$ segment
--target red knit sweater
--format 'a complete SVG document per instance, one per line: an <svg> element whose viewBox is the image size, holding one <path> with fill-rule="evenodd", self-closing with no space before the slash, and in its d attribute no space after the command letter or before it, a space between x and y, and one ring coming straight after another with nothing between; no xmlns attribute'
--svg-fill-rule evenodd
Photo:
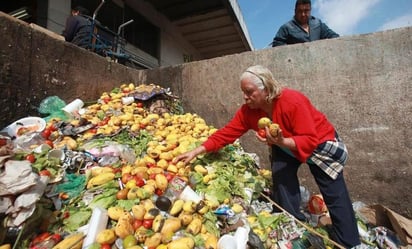
<svg viewBox="0 0 412 249"><path fill-rule="evenodd" d="M273 106L272 121L280 126L284 137L290 137L294 139L298 150L292 152L298 160L302 162L306 162L308 158L313 152L318 145L326 141L335 139L335 130L333 126L327 119L325 115L319 111L313 106L308 98L298 91L287 88L283 88L281 96L273 100ZM212 152L217 151L226 145L232 143L250 129L258 131L257 123L260 118L267 116L265 112L259 109L250 109L245 103L236 113L234 117L223 127L210 136L203 144L207 152Z"/></svg>

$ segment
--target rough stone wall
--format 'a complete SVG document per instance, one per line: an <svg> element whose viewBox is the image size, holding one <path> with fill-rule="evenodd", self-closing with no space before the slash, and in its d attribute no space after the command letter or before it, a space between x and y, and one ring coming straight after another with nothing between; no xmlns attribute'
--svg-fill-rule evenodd
<svg viewBox="0 0 412 249"><path fill-rule="evenodd" d="M243 102L239 84L239 75L250 65L261 64L271 69L277 79L286 86L300 90L310 97L317 108L326 114L348 146L350 158L345 169L345 176L353 201L362 201L366 203L379 203L390 207L407 216L412 217L411 205L412 201L411 189L412 164L411 159L412 145L410 125L412 120L411 84L412 76L412 27L383 32L274 48L228 56L184 65L181 74L170 80L177 83L175 89L179 91L187 111L195 112L217 127L223 126L232 116L236 110ZM268 150L250 134L241 139L244 148L251 152L258 152L264 167L268 167ZM309 187L311 192L318 193L318 189L307 167L303 166L300 171L301 184ZM148 72L148 78L153 78L155 82L163 77L160 72Z"/></svg>
<svg viewBox="0 0 412 249"><path fill-rule="evenodd" d="M34 29L26 23L10 17L0 11L0 32L1 36L0 51L0 95L1 112L0 119L0 128L17 119L29 115L38 115L37 108L42 100L49 96L57 95L68 103L77 97L87 101L95 101L102 92L110 90L121 82L138 82L142 72L137 71L109 61L102 57L71 44L55 38L47 34Z"/></svg>
<svg viewBox="0 0 412 249"><path fill-rule="evenodd" d="M369 204L380 203L412 219L412 182L412 137L411 128L412 104L411 98L412 64L412 27L376 33L260 50L151 70L137 71L112 62L62 41L57 40L30 28L27 24L11 19L0 13L0 33L3 41L0 45L0 70L1 104L0 127L20 117L37 114L36 107L47 96L56 95L66 101L78 98L88 101L96 100L101 93L126 82L143 83L155 83L169 88L182 99L185 111L197 113L216 127L221 127L230 119L243 102L239 84L239 75L249 66L256 64L267 66L284 85L303 91L321 111L326 114L348 146L350 158L345 169L345 176L353 201L361 201ZM263 167L268 167L268 148L257 142L251 132L240 139L246 151L258 153ZM299 173L302 185L307 186L315 194L318 190L307 168L303 165Z"/></svg>

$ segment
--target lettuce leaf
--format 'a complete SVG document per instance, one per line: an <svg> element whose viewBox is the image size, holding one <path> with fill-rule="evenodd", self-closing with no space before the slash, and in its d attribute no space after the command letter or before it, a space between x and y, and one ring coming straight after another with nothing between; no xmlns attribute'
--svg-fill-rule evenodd
<svg viewBox="0 0 412 249"><path fill-rule="evenodd" d="M89 205L90 208L99 207L107 209L115 204L117 200L116 198L116 194L118 190L113 188L111 189L107 189L102 193L98 195L95 196Z"/></svg>
<svg viewBox="0 0 412 249"><path fill-rule="evenodd" d="M63 223L66 231L71 232L75 231L80 227L86 225L91 217L92 213L92 209L82 209L78 210L76 209L73 209L69 210L69 217L63 220Z"/></svg>
<svg viewBox="0 0 412 249"><path fill-rule="evenodd" d="M123 210L129 211L131 210L133 206L139 203L140 201L139 199L135 199L133 200L117 200L117 206L119 206L123 208L125 209Z"/></svg>

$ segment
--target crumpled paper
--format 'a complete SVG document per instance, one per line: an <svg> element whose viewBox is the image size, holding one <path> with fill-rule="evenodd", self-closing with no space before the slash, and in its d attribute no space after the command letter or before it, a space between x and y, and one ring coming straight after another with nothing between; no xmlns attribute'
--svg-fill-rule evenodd
<svg viewBox="0 0 412 249"><path fill-rule="evenodd" d="M25 160L21 161L9 160L4 163L4 171L0 173L0 196L11 195L16 195L24 192L34 185L38 182L39 175L33 172L32 171L31 163Z"/></svg>
<svg viewBox="0 0 412 249"><path fill-rule="evenodd" d="M0 213L6 213L10 206L14 205L13 204L12 198L10 196L6 196L2 197L0 195Z"/></svg>
<svg viewBox="0 0 412 249"><path fill-rule="evenodd" d="M0 208L0 212L7 214L8 217L6 225L10 227L15 226L19 226L31 216L35 210L37 201L42 197L49 181L49 176L40 176L32 171L31 163L25 160L21 161L9 160L6 161L2 161L2 165L4 165L4 169L0 174L0 197L1 203ZM11 196L16 196L13 203Z"/></svg>
<svg viewBox="0 0 412 249"><path fill-rule="evenodd" d="M36 208L36 204L43 194L46 188L49 181L49 176L41 176L35 185L25 192L19 195L14 202L14 205L9 208L6 213L11 219L7 219L7 226L19 226L31 216L34 212Z"/></svg>

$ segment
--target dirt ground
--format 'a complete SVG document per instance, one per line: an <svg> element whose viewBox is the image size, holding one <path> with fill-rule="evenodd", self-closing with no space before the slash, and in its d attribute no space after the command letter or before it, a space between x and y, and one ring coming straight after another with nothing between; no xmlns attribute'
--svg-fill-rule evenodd
<svg viewBox="0 0 412 249"><path fill-rule="evenodd" d="M356 181L354 176L351 176L351 169L345 169L344 173L347 186L353 202L361 202L367 205L372 205L379 204L384 206L407 218L412 219L412 209L410 195L412 188L410 177L396 175L392 170L392 174L385 172L375 172L371 178L373 180L363 181ZM318 187L313 179L313 177L307 167L303 166L299 172L301 185L307 187L311 194L315 194L319 193Z"/></svg>

